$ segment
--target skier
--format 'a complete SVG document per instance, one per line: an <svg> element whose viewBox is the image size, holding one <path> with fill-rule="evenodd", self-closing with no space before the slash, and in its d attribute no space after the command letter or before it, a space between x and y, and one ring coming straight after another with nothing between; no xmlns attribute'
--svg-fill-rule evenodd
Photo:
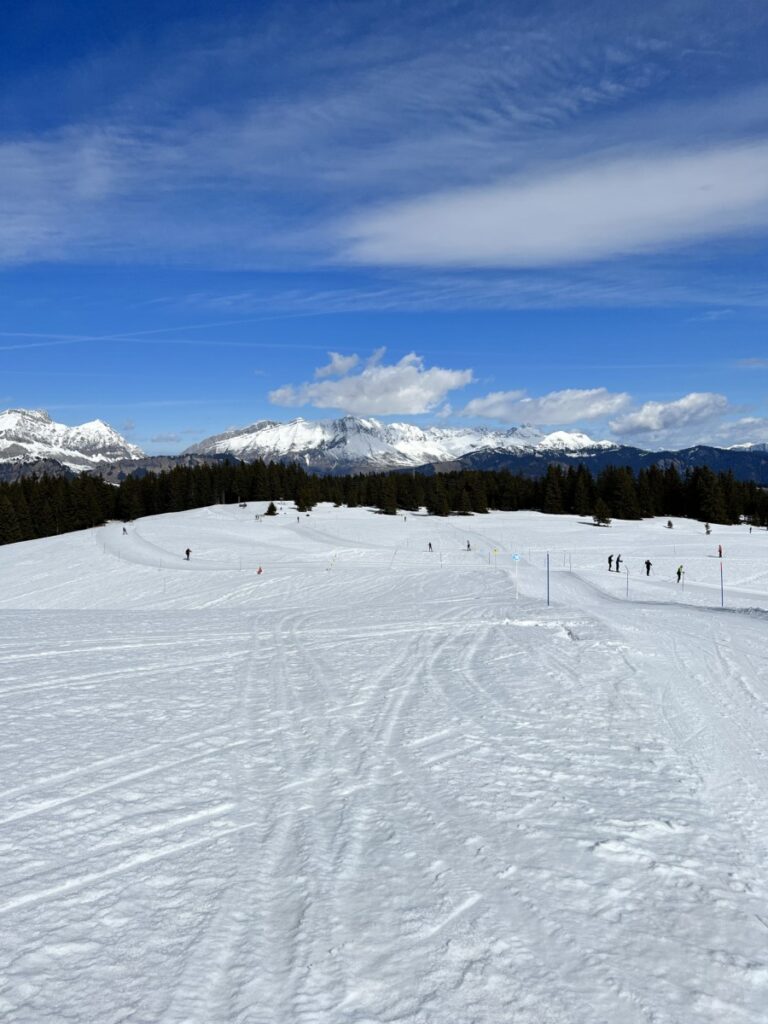
<svg viewBox="0 0 768 1024"><path fill-rule="evenodd" d="M619 573L622 560L622 557L620 553L616 558L616 572Z"/></svg>
<svg viewBox="0 0 768 1024"><path fill-rule="evenodd" d="M468 539L466 549L467 551L471 551L471 547L470 542Z"/></svg>
<svg viewBox="0 0 768 1024"><path fill-rule="evenodd" d="M430 542L428 542L428 551L431 552L433 551L432 543Z"/></svg>
<svg viewBox="0 0 768 1024"><path fill-rule="evenodd" d="M263 570L261 566L259 566L257 570L257 575L261 575L263 571Z"/></svg>
<svg viewBox="0 0 768 1024"><path fill-rule="evenodd" d="M185 556L187 561L189 561L190 560L191 550L190 548L187 548L185 552Z"/></svg>
<svg viewBox="0 0 768 1024"><path fill-rule="evenodd" d="M123 526L122 530L122 534L126 536L128 532L125 526Z"/></svg>
<svg viewBox="0 0 768 1024"><path fill-rule="evenodd" d="M676 572L677 578L677 582L680 583L684 572L683 566L682 564L678 566Z"/></svg>
<svg viewBox="0 0 768 1024"><path fill-rule="evenodd" d="M609 572L612 571L613 561L613 556L612 554L608 556L608 568Z"/></svg>
<svg viewBox="0 0 768 1024"><path fill-rule="evenodd" d="M723 555L723 552L722 545L718 545L718 557L722 559Z"/></svg>
<svg viewBox="0 0 768 1024"><path fill-rule="evenodd" d="M645 564L646 571L646 575L649 576L652 565L651 561L647 558L644 564Z"/></svg>

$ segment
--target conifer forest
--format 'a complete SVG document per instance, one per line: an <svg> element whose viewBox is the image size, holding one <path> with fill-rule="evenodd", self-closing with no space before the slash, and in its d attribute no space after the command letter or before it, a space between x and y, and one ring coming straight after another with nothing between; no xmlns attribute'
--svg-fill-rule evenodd
<svg viewBox="0 0 768 1024"><path fill-rule="evenodd" d="M540 479L499 471L462 471L429 476L411 472L335 477L310 476L298 464L228 462L194 467L179 467L157 474L127 477L117 486L105 483L99 476L86 474L71 478L41 476L0 484L0 545L97 526L113 519L129 521L145 516L221 504L255 501L291 501L300 512L309 512L318 502L332 502L338 506L375 508L385 515L422 509L435 516L482 514L492 510L531 510L549 513L624 519L664 516L690 518L726 525L744 520L755 526L768 526L768 489L701 467L681 475L674 466L638 471L610 466L593 477L584 466L564 468L552 463Z"/></svg>

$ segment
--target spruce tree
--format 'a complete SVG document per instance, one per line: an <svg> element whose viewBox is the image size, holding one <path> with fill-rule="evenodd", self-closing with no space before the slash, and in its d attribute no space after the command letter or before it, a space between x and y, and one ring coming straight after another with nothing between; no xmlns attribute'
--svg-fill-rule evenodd
<svg viewBox="0 0 768 1024"><path fill-rule="evenodd" d="M0 494L0 544L14 543L22 540L22 532L19 525L15 510L8 497L4 494Z"/></svg>
<svg viewBox="0 0 768 1024"><path fill-rule="evenodd" d="M597 498L594 508L593 519L596 526L611 526L611 521L608 508L605 502L602 498Z"/></svg>
<svg viewBox="0 0 768 1024"><path fill-rule="evenodd" d="M543 512L551 514L562 514L564 510L561 484L562 478L562 472L559 466L549 465L547 471L545 479L544 491Z"/></svg>

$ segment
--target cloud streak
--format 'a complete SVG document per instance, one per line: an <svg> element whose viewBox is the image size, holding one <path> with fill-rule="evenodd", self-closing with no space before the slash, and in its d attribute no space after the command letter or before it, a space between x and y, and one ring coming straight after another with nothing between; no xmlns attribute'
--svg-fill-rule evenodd
<svg viewBox="0 0 768 1024"><path fill-rule="evenodd" d="M712 237L743 232L768 225L768 142L721 146L693 153L663 153L616 160L608 157L581 166L530 175L502 183L447 192L399 203L354 218L344 227L343 257L354 263L397 265L483 267L546 267L598 261L611 257L658 251Z"/></svg>

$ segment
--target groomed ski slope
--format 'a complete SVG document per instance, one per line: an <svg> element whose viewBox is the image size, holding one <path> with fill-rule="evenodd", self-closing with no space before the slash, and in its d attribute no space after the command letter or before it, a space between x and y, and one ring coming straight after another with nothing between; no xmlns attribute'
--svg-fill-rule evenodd
<svg viewBox="0 0 768 1024"><path fill-rule="evenodd" d="M7 1024L235 1024L471 1024L763 1024L768 1018L768 532L676 521L617 522L608 530L572 518L513 513L440 520L420 515L394 518L326 506L300 517L287 504L276 519L255 519L263 504L161 516L66 536L0 548L0 1017ZM607 573L607 554L620 552L631 575ZM719 544L723 545L725 609L721 609ZM550 551L551 607L546 606L546 550ZM673 581L683 562L685 589Z"/></svg>

